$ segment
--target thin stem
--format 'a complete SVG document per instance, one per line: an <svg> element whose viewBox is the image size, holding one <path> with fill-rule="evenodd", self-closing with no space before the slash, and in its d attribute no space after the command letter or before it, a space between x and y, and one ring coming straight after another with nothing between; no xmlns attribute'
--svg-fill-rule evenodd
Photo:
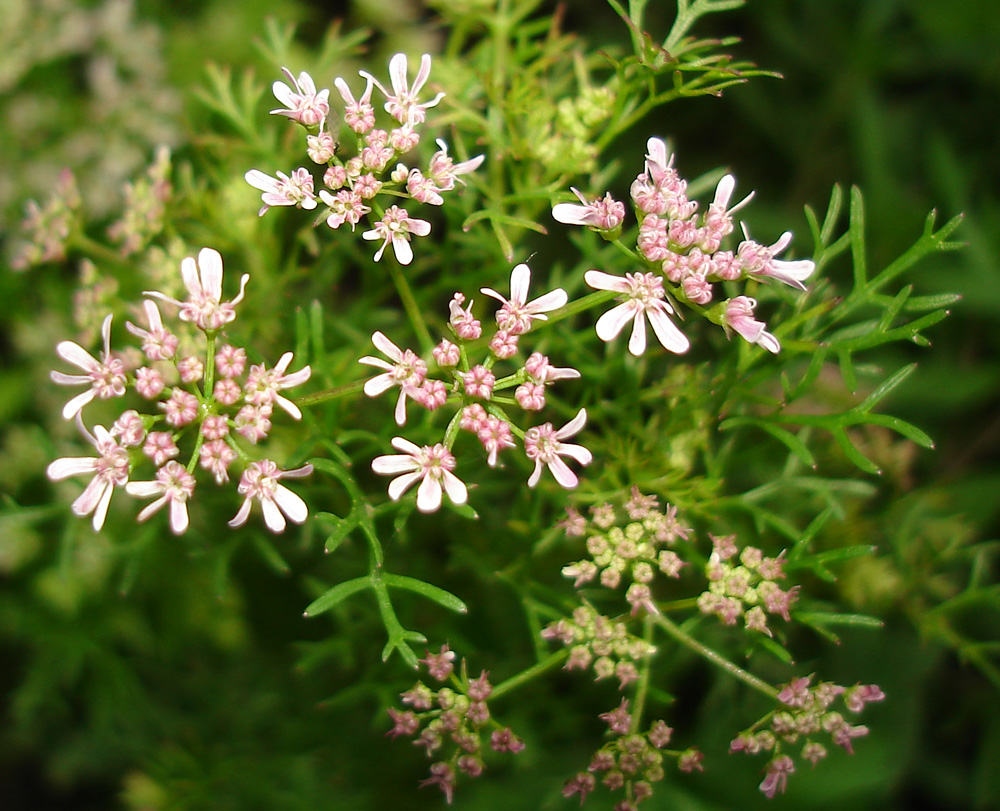
<svg viewBox="0 0 1000 811"><path fill-rule="evenodd" d="M506 680L494 688L491 694L491 698L495 699L506 693L516 689L542 673L561 663L568 657L569 653L568 649L562 649L549 657Z"/></svg>
<svg viewBox="0 0 1000 811"><path fill-rule="evenodd" d="M298 406L311 406L357 393L363 390L364 385L366 381L357 381L352 383L295 398L294 401Z"/></svg>
<svg viewBox="0 0 1000 811"><path fill-rule="evenodd" d="M387 264L395 286L404 306L411 324L415 331L423 353L428 353L434 347L435 343L432 339L421 309L418 305L404 273L398 263L389 260Z"/></svg>
<svg viewBox="0 0 1000 811"><path fill-rule="evenodd" d="M636 689L632 713L632 719L630 732L637 733L640 726L650 681L652 656L647 656L643 662L642 667ZM651 615L647 615L644 620L644 629L643 638L647 644L652 645L653 631L653 624L651 620Z"/></svg>
<svg viewBox="0 0 1000 811"><path fill-rule="evenodd" d="M679 642L736 678L773 699L777 698L778 690L774 687L733 663L715 651L693 638L667 617L660 615L653 617L653 621Z"/></svg>

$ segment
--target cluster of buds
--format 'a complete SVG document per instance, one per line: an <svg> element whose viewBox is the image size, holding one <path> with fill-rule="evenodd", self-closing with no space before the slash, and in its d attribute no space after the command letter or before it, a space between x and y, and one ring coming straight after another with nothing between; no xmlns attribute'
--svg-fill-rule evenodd
<svg viewBox="0 0 1000 811"><path fill-rule="evenodd" d="M691 529L679 524L676 508L669 504L660 512L656 497L642 494L633 486L630 498L624 505L629 521L624 527L616 526L617 518L615 509L609 502L592 507L592 520L589 524L579 513L573 511L563 523L568 533L587 536L586 544L590 558L572 563L563 568L562 575L574 579L574 586L578 588L597 579L604 588L617 589L627 576L632 581L625 592L634 616L641 611L659 613L653 600L650 585L657 571L668 577L679 579L682 567L687 565L671 547L680 539L688 540Z"/></svg>
<svg viewBox="0 0 1000 811"><path fill-rule="evenodd" d="M529 331L534 320L546 320L546 313L566 304L567 294L560 288L528 302L530 271L525 263L512 269L510 299L486 287L481 292L502 302L496 314L497 329L488 342L487 355L481 363L472 364L469 358L473 345L483 337L482 323L472 314L472 302L457 292L449 305L451 338L444 338L431 352L440 376L431 378L427 363L410 349L402 350L380 332L373 334L373 343L386 358L365 356L359 362L384 370L366 382L364 392L372 398L399 387L394 416L398 425L405 425L407 400L431 411L450 403L459 407L447 427L442 442L421 447L400 436L392 439L392 444L401 454L376 457L371 466L376 473L397 476L389 485L389 496L394 500L419 481L416 505L423 513L438 510L444 492L455 505L467 501L467 486L452 472L457 464L452 449L462 431L473 434L486 452L489 466L498 466L500 452L516 446L515 436L522 441L526 457L535 464L527 484L536 486L546 466L560 485L572 489L579 481L562 457L568 457L585 466L593 459L587 448L565 441L583 429L587 412L582 408L571 421L558 430L550 423L523 429L514 424L505 409L516 405L530 414L545 408L547 386L558 380L580 377L578 370L553 366L541 353L532 353L516 371L498 378L496 364L518 356L520 337Z"/></svg>
<svg viewBox="0 0 1000 811"><path fill-rule="evenodd" d="M11 261L12 269L25 270L30 267L49 262L58 262L66 258L66 246L74 227L78 224L82 202L75 178L70 169L63 169L60 173L55 187L49 200L42 206L32 199L27 202L21 226L24 238L17 246Z"/></svg>
<svg viewBox="0 0 1000 811"><path fill-rule="evenodd" d="M788 752L793 747L797 748L799 757L815 766L827 755L827 748L815 738L825 734L836 745L843 747L849 754L853 754L852 739L867 735L869 729L863 725L852 725L833 705L840 698L845 711L853 715L859 714L867 703L884 700L885 695L877 685L858 685L848 688L828 682L810 686L811 676L795 679L780 689L776 698L783 705L740 734L731 742L730 752L740 751L753 755L763 752L772 755L765 769L765 777L758 788L769 798L785 791L788 776L795 771L795 760Z"/></svg>
<svg viewBox="0 0 1000 811"><path fill-rule="evenodd" d="M663 720L655 720L647 732L638 733L636 720L629 711L629 701L623 699L618 708L598 716L608 724L612 738L595 753L586 771L581 771L568 781L563 789L563 796L568 798L578 794L582 805L587 795L596 788L596 776L604 774L601 783L611 791L624 790L625 799L615 805L615 811L634 811L640 802L652 796L654 783L661 781L665 774L663 764L665 755L675 758L679 769L684 772L701 771L702 753L693 748L681 751L667 750L673 731Z"/></svg>
<svg viewBox="0 0 1000 811"><path fill-rule="evenodd" d="M517 754L526 746L508 727L502 726L492 718L487 703L493 691L487 672L483 670L478 678L468 679L465 663L462 659L460 678L454 672L455 653L445 644L439 653L431 654L421 661L432 678L439 682L449 682L452 686L443 686L436 690L420 681L411 689L401 694L402 703L411 708L403 711L391 707L388 711L394 725L387 736L415 736L414 745L423 747L429 758L436 759L430 768L430 777L422 782L422 786L437 786L445 795L448 802L452 801L455 786L459 773L475 779L485 770L483 754L487 746L495 752Z"/></svg>
<svg viewBox="0 0 1000 811"><path fill-rule="evenodd" d="M73 504L73 512L81 516L91 515L95 531L102 528L115 487L138 498L155 498L137 515L140 522L168 506L172 532L182 534L189 525L187 506L196 486L195 469L200 466L220 485L229 481L229 467L239 459L244 467L237 489L244 502L229 525L236 527L246 522L254 501L259 501L267 527L276 533L285 530L286 518L301 524L309 512L301 498L282 484L281 479L309 475L313 466L283 471L270 459L252 460L236 436L254 446L269 435L275 405L299 420L302 412L280 392L308 381L310 366L288 374L293 355L286 352L272 369L261 363L247 368L247 350L219 341L222 329L235 319L235 306L242 300L249 275L242 276L239 294L230 301L222 301L223 264L219 253L206 247L196 259L189 257L181 263L181 274L189 296L182 302L155 291L147 291L143 307L147 326L126 323L127 330L141 342L141 352L116 353L111 350L111 314L102 323L103 350L97 358L75 342L65 340L56 346L58 356L79 369L82 374L50 373L55 384L87 387L63 407L65 419L75 419L82 433L95 448L98 456L62 458L50 463L47 473L52 481L89 473L93 478ZM142 414L129 407L109 427L95 425L92 433L83 425L82 410L90 401L125 397L131 388L153 413ZM194 326L204 339L203 355L183 353L181 337L165 327L155 298L179 310L179 319ZM152 480L131 481L133 469L146 460L157 469ZM177 461L185 435L191 437L191 452L185 466Z"/></svg>
<svg viewBox="0 0 1000 811"><path fill-rule="evenodd" d="M799 586L784 591L776 582L784 578L782 554L775 558L765 557L760 549L750 546L739 550L735 542L735 536L711 536L714 548L705 567L710 589L698 596L697 605L703 614L717 616L726 625L734 625L741 617L747 629L773 635L767 625L767 614L775 614L789 622L791 605L797 600Z"/></svg>
<svg viewBox="0 0 1000 811"><path fill-rule="evenodd" d="M126 256L137 253L156 235L162 231L166 206L172 194L172 187L170 182L171 158L169 147L163 146L157 150L153 163L147 168L145 176L134 183L126 183L124 190L124 210L122 218L112 223L108 230L109 237L120 245L120 252Z"/></svg>
<svg viewBox="0 0 1000 811"><path fill-rule="evenodd" d="M323 169L318 183L311 168L299 167L289 175L279 171L274 178L254 168L244 175L248 183L262 192L262 216L270 206L295 206L309 211L324 206L322 217L333 230L347 223L353 230L365 216L372 227L362 233L363 239L382 242L374 257L378 262L389 245L402 265L410 264L413 254L410 242L413 236L427 236L431 227L428 221L413 217L398 205L381 206L378 194L413 199L416 203L441 206L445 195L481 164L485 156L455 163L444 140L437 140L438 147L425 169L409 168L397 160L415 148L421 140L420 126L425 121L427 109L438 104L444 93L422 103L418 98L430 74L431 56L424 54L413 82L409 83L407 57L402 53L392 56L389 65L391 91L366 71L359 71L367 86L357 99L344 79L338 77L333 82L344 103L341 115L331 111L329 88L317 91L314 80L305 71L296 79L288 69L283 69L289 84L275 81L272 92L284 107L271 111L301 125L306 133L306 151L311 163ZM376 128L376 113L370 97L375 87L386 97L384 108L391 121L388 129ZM342 129L354 143L353 154L345 159L340 153Z"/></svg>
<svg viewBox="0 0 1000 811"><path fill-rule="evenodd" d="M743 226L744 239L735 251L722 249L724 241L735 229L733 215L751 200L753 193L734 205L729 205L736 185L731 174L721 178L712 203L702 215L698 211L698 203L687 198L687 182L678 175L664 140L650 138L644 168L631 185L631 196L639 224L636 259L644 267L620 277L592 269L584 277L590 287L620 294L621 303L601 316L596 325L597 335L606 342L616 337L631 320L632 330L628 345L630 353L639 356L646 350L646 319L662 346L673 353L685 353L691 343L671 319L681 302L702 313L712 322L775 354L781 349L778 339L766 330L766 324L754 318L755 299L743 294L708 307L716 297L715 283L775 280L804 291L804 282L816 269L811 260L785 261L776 258L789 244L793 235L788 231L769 247L752 241ZM619 239L626 207L608 195L592 201L573 188L581 203L559 203L553 207L552 216L561 223L590 227L609 240Z"/></svg>
<svg viewBox="0 0 1000 811"><path fill-rule="evenodd" d="M561 619L542 630L541 636L546 639L559 641L570 648L568 660L565 666L566 670L593 668L597 682L615 675L619 680L619 689L623 690L639 678L639 672L636 664L655 653L655 647L641 638L630 633L624 621L612 619L597 612L591 605L585 603L575 609L570 619Z"/></svg>

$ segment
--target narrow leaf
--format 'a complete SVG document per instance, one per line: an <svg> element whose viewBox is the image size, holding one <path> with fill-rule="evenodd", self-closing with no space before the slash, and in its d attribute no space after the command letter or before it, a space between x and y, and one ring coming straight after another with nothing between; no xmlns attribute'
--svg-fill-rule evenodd
<svg viewBox="0 0 1000 811"><path fill-rule="evenodd" d="M384 573L381 578L387 586L405 589L421 595L437 603L450 610L460 613L467 613L467 606L462 600L453 594L439 587L415 578L388 573Z"/></svg>
<svg viewBox="0 0 1000 811"><path fill-rule="evenodd" d="M330 589L307 607L304 613L305 617L313 617L328 610L351 595L372 586L370 576L362 576L339 584Z"/></svg>

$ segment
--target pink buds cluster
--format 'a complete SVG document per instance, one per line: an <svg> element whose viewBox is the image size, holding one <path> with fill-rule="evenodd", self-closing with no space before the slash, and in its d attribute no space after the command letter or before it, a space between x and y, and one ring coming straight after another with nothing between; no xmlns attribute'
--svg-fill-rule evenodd
<svg viewBox="0 0 1000 811"><path fill-rule="evenodd" d="M812 676L796 678L782 687L776 696L780 706L747 730L740 733L730 744L730 751L749 754L768 753L771 757L765 769L765 776L759 788L769 798L785 791L788 776L795 772L795 759L788 751L795 752L814 767L827 755L827 749L817 738L825 737L853 755L852 739L867 735L868 727L850 723L843 713L858 715L867 703L884 700L885 695L877 685L858 685L848 688L829 682L821 682L811 687ZM838 700L843 704L843 712L834 706Z"/></svg>
<svg viewBox="0 0 1000 811"><path fill-rule="evenodd" d="M394 726L386 735L415 737L414 745L423 747L428 757L436 760L430 767L430 777L422 782L420 786L437 786L445 795L448 802L452 800L457 779L460 773L472 778L480 776L485 768L484 753L488 747L495 752L517 754L526 746L508 727L503 727L493 719L487 703L493 691L487 672L483 670L478 678L469 680L462 660L460 676L454 674L454 652L445 644L439 653L431 654L421 661L432 678L439 682L449 682L452 686L442 686L435 690L421 681L401 695L402 702L410 708L405 710L390 708L388 712Z"/></svg>
<svg viewBox="0 0 1000 811"><path fill-rule="evenodd" d="M784 591L776 582L784 578L783 557L772 558L764 556L760 549L750 546L738 550L734 536L719 537L711 536L714 548L705 569L710 587L697 598L697 605L703 614L717 616L724 624L733 625L741 618L746 628L773 636L767 625L767 614L778 615L788 622L791 605L797 600L799 586Z"/></svg>
<svg viewBox="0 0 1000 811"><path fill-rule="evenodd" d="M585 603L575 609L571 617L552 623L541 632L542 638L558 641L571 649L565 666L567 670L593 668L597 682L615 675L619 680L619 689L623 690L639 678L637 663L652 655L656 649L647 642L629 632L625 622L609 618L599 613L591 606Z"/></svg>
<svg viewBox="0 0 1000 811"><path fill-rule="evenodd" d="M395 201L402 197L425 205L442 206L445 195L464 182L462 176L475 170L484 161L482 155L456 163L449 154L446 142L437 139L438 151L431 156L425 169L408 168L397 160L417 147L421 139L420 129L428 109L437 105L444 93L422 102L420 97L431 70L431 56L424 54L413 82L409 82L407 56L396 53L389 62L390 89L364 70L359 73L366 83L364 91L356 98L345 79L338 77L333 82L343 102L340 115L330 107L330 89L318 90L309 74L302 72L297 79L285 68L286 82L274 82L273 93L284 106L271 112L300 124L306 131L305 150L315 169L297 168L289 175L279 171L273 177L256 169L246 172L247 183L262 192L261 216L272 206L293 206L308 210L320 208L327 225L336 230L346 223L353 230L366 216L371 227L362 233L362 239L381 242L373 258L378 262L390 246L399 264L408 265L413 257L411 238L429 234L430 222L412 216L399 205L380 206L377 195L385 192ZM376 111L371 98L374 87L386 97L384 108L390 122L385 129L377 127Z"/></svg>
<svg viewBox="0 0 1000 811"><path fill-rule="evenodd" d="M730 174L720 180L713 200L704 213L698 213L698 203L687 198L687 183L674 168L664 140L650 138L644 168L631 185L631 197L638 221L637 252L644 269L618 277L596 270L588 271L584 278L591 287L620 294L620 303L597 321L598 337L610 342L632 321L632 331L628 346L631 354L642 355L646 348L646 320L662 346L673 353L685 353L691 343L672 321L680 302L700 311L716 298L716 285L722 282L775 280L804 291L804 282L816 269L811 260L786 261L775 258L789 245L793 234L787 232L769 247L752 241L746 232L736 251L722 249L725 240L735 229L733 215L751 200L753 193L731 206L735 180ZM611 241L619 238L625 207L606 194L604 198L592 201L573 189L581 204L559 203L553 207L552 215L558 222L589 227ZM757 301L744 295L722 302L703 313L713 322L774 354L780 350L780 343L753 314Z"/></svg>
<svg viewBox="0 0 1000 811"><path fill-rule="evenodd" d="M616 804L615 809L636 809L638 804L652 796L654 783L661 781L665 775L663 764L665 754L674 757L682 770L689 771L700 767L700 754L697 750L675 751L663 751L670 742L673 731L663 720L655 720L646 732L640 734L629 711L629 702L624 698L618 707L599 716L605 721L613 737L595 753L586 771L579 772L564 785L563 797L579 796L582 805L588 794L595 790L598 776L605 787L612 791L623 791L626 799Z"/></svg>
<svg viewBox="0 0 1000 811"><path fill-rule="evenodd" d="M439 509L445 493L454 504L464 504L467 499L467 487L452 473L457 463L452 450L461 432L472 434L486 453L489 466L499 466L501 453L523 443L525 456L535 465L527 484L536 486L546 467L560 485L572 489L579 480L563 458L585 465L593 458L585 447L566 441L583 429L587 414L582 408L568 424L557 430L550 422L524 429L517 426L507 412L513 406L530 413L544 409L547 389L555 381L580 377L575 369L555 367L544 354L532 353L509 374L497 376L498 363L513 361L520 351L520 340L537 320L566 303L566 293L560 288L528 302L530 269L522 263L512 271L510 298L486 287L481 292L502 302L496 314L496 330L488 341L486 358L476 364L469 359L475 343L483 337L483 326L462 293L456 293L449 306L451 335L436 345L431 354L438 376L432 376L427 362L410 349L401 349L380 332L373 333L373 344L386 357L364 356L359 361L382 371L365 383L364 392L372 398L398 388L394 419L399 426L405 425L407 401L434 412L448 403L457 407L440 443L421 447L400 436L391 441L400 454L376 457L371 466L375 472L396 477L389 485L389 496L395 500L418 482L417 508L425 513Z"/></svg>
<svg viewBox="0 0 1000 811"><path fill-rule="evenodd" d="M97 457L56 459L47 470L52 480L93 473L92 481L72 506L76 515L93 515L94 530L102 528L114 487L135 497L155 499L138 514L140 522L167 506L171 531L181 535L189 526L187 503L196 490L195 468L206 470L219 486L228 482L230 466L240 458L244 466L237 490L245 501L229 525L238 527L246 521L254 502L260 503L266 525L274 532L284 531L287 519L301 524L309 513L303 500L281 483L282 479L308 475L312 466L285 471L269 460L252 461L238 439L255 446L270 434L275 405L297 420L302 412L281 393L309 380L310 366L288 373L293 355L286 352L272 369L263 363L248 366L246 349L219 342L221 330L234 319L249 276L242 276L239 294L230 301L222 301L222 257L209 247L183 261L180 271L189 296L183 302L151 290L143 304L145 326L127 322L126 329L140 341L142 365L129 367L111 348L112 315L105 317L102 328L103 350L97 358L71 340L58 343L56 350L61 359L77 367L83 374L51 373L53 383L87 387L62 409L65 419L75 418L83 435L96 449ZM130 388L147 407L148 414L125 408L109 429L96 425L92 434L83 425L82 409L94 399L124 398ZM154 298L176 307L180 319L199 329L205 342L200 355L183 353L181 337L166 327ZM143 462L150 462L156 470L151 480L131 481L132 471ZM190 441L188 462L183 465L177 461L186 437Z"/></svg>

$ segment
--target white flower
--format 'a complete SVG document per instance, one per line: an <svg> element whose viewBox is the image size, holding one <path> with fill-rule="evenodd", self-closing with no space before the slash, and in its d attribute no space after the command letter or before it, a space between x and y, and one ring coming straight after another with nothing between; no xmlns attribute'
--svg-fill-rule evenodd
<svg viewBox="0 0 1000 811"><path fill-rule="evenodd" d="M426 363L411 350L401 350L382 333L377 330L372 337L373 344L393 362L391 363L373 356L365 356L359 359L360 363L386 370L365 382L364 391L368 397L377 397L395 385L402 387L395 410L396 424L402 426L406 422L405 401L407 396L411 396L423 383L427 373Z"/></svg>
<svg viewBox="0 0 1000 811"><path fill-rule="evenodd" d="M104 320L102 326L103 349L100 362L75 342L62 340L56 347L56 352L63 360L76 366L86 373L82 375L72 375L57 371L52 371L49 378L58 385L71 385L90 384L90 389L72 398L64 407L62 412L64 419L70 419L77 415L84 406L96 397L107 399L124 395L126 383L123 363L120 359L111 357L110 346L110 331L113 316L109 314Z"/></svg>
<svg viewBox="0 0 1000 811"><path fill-rule="evenodd" d="M189 294L188 301L181 302L156 291L143 291L143 295L149 296L174 305L180 308L179 316L182 320L194 323L203 330L214 331L235 319L235 307L243 298L249 274L242 274L239 295L229 302L221 302L223 269L222 257L217 250L205 248L199 252L197 264L192 256L183 260L181 266L182 279Z"/></svg>
<svg viewBox="0 0 1000 811"><path fill-rule="evenodd" d="M364 71L358 71L361 76L373 82L387 98L385 110L401 123L412 127L425 121L427 108L436 106L445 95L441 92L429 102L418 103L417 96L429 77L431 66L431 58L429 54L424 54L421 59L420 67L411 87L407 78L407 56L399 52L391 58L389 65L390 78L393 90L392 94L374 77Z"/></svg>
<svg viewBox="0 0 1000 811"><path fill-rule="evenodd" d="M301 167L293 171L291 178L278 170L276 179L256 169L249 170L245 175L246 182L263 193L261 197L264 204L258 213L260 217L272 206L294 206L308 210L316 209L317 204L314 193L314 181L312 176L305 168Z"/></svg>
<svg viewBox="0 0 1000 811"><path fill-rule="evenodd" d="M388 492L391 499L398 500L407 489L420 480L420 485L417 492L417 509L426 513L436 511L441 505L443 490L454 504L461 505L467 501L467 488L452 472L456 463L454 457L443 444L420 447L401 437L394 437L390 443L403 454L379 456L372 461L372 470L378 474L397 476L389 483Z"/></svg>
<svg viewBox="0 0 1000 811"><path fill-rule="evenodd" d="M130 495L138 497L147 497L160 496L157 500L146 506L137 516L138 521L143 522L166 504L170 504L170 525L173 532L179 535L186 531L189 521L186 502L193 492L195 485L195 477L176 461L169 461L156 472L156 481L130 482L125 485L126 492Z"/></svg>
<svg viewBox="0 0 1000 811"><path fill-rule="evenodd" d="M751 240L745 226L743 226L745 241L740 244L737 255L745 272L752 276L774 278L783 283L800 290L806 290L804 280L810 277L815 270L815 263L810 260L778 260L774 256L783 251L792 240L792 232L784 232L776 243L767 248Z"/></svg>
<svg viewBox="0 0 1000 811"><path fill-rule="evenodd" d="M250 463L242 475L237 491L246 498L236 516L227 523L233 528L242 526L248 518L255 498L260 502L266 526L273 532L278 533L283 532L286 527L285 516L294 523L302 524L308 516L308 507L299 496L280 483L282 478L296 478L310 475L313 470L313 465L306 465L300 468L286 471L280 470L274 462L269 460Z"/></svg>
<svg viewBox="0 0 1000 811"><path fill-rule="evenodd" d="M667 316L674 311L666 300L661 278L651 273L626 274L625 278L613 276L596 270L590 270L585 273L586 284L597 289L620 292L626 294L626 299L616 307L602 315L597 322L596 331L601 340L608 342L618 335L629 320L633 320L633 328L628 346L631 353L637 356L642 355L646 347L645 321L647 316L659 341L667 350L679 354L687 351L690 345L688 340Z"/></svg>
<svg viewBox="0 0 1000 811"><path fill-rule="evenodd" d="M364 232L361 237L366 240L385 240L374 256L375 262L380 260L387 246L391 243L397 259L402 265L408 265L412 261L413 255L409 242L411 234L426 236L431 230L431 224L424 220L409 217L408 213L400 207L393 205L386 210L382 220L376 223L374 229Z"/></svg>
<svg viewBox="0 0 1000 811"><path fill-rule="evenodd" d="M285 116L308 127L320 124L329 113L329 90L325 89L317 93L314 82L308 73L302 71L297 80L287 68L281 69L293 87L277 81L273 83L272 89L274 96L288 109L278 109L269 111L273 114Z"/></svg>
<svg viewBox="0 0 1000 811"><path fill-rule="evenodd" d="M58 481L72 476L93 473L93 478L72 506L73 513L81 517L93 513L92 523L95 531L100 530L104 523L114 487L126 485L129 473L129 453L103 426L95 425L93 436L86 429L78 415L77 424L83 434L97 449L97 458L83 457L70 457L57 459L49 465L46 472L49 479Z"/></svg>
<svg viewBox="0 0 1000 811"><path fill-rule="evenodd" d="M739 296L726 302L726 308L723 315L722 322L727 331L731 328L747 341L758 345L770 352L775 354L780 351L780 343L776 337L765 330L766 324L753 318L753 312L757 302L752 298L744 296Z"/></svg>
<svg viewBox="0 0 1000 811"><path fill-rule="evenodd" d="M293 352L285 352L273 369L267 370L265 364L252 365L244 389L245 398L248 403L258 406L276 404L283 409L294 419L300 420L302 416L300 409L291 401L279 394L279 391L301 385L311 377L311 367L307 365L295 373L285 374L293 356Z"/></svg>
<svg viewBox="0 0 1000 811"><path fill-rule="evenodd" d="M622 225L625 213L624 204L613 199L610 193L606 193L604 198L590 201L576 188L570 187L573 194L580 200L580 204L568 203L559 203L552 207L552 215L555 220L564 224L587 226L603 231L612 231Z"/></svg>
<svg viewBox="0 0 1000 811"><path fill-rule="evenodd" d="M481 292L500 301L503 305L496 315L498 326L509 333L516 335L529 331L532 319L547 320L545 313L559 308L567 303L567 295L564 290L558 288L530 302L527 302L528 288L530 281L530 268L523 262L514 268L511 275L511 296L509 300L490 288L482 288Z"/></svg>
<svg viewBox="0 0 1000 811"><path fill-rule="evenodd" d="M585 426L587 415L585 409L580 409L577 415L562 428L556 431L551 423L528 429L524 436L524 444L526 455L536 463L528 482L529 487L534 487L539 481L542 471L543 465L547 466L559 484L567 489L577 486L578 478L560 457L565 456L573 459L582 465L589 465L593 458L589 450L579 445L561 442L578 433Z"/></svg>

